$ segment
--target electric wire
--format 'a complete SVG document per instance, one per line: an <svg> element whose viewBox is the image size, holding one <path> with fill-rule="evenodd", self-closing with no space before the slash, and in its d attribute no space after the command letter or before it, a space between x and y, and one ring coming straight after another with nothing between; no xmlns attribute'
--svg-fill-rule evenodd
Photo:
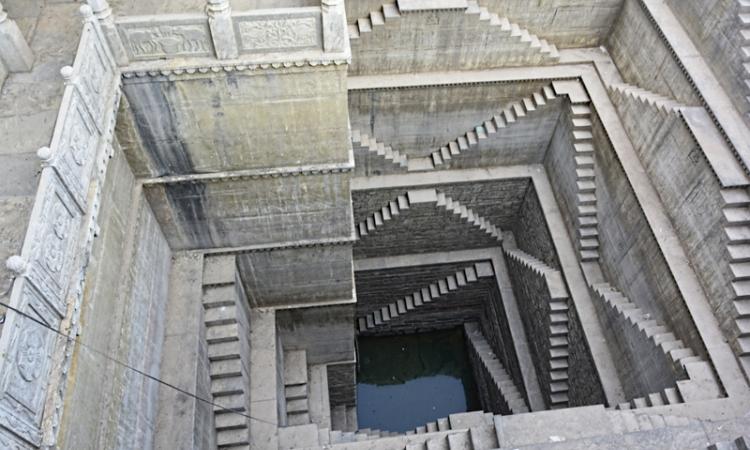
<svg viewBox="0 0 750 450"><path fill-rule="evenodd" d="M104 352L84 343L72 336L67 335L32 316L6 303L0 301L0 305L17 314L63 337L67 340L75 343L102 357L138 374L144 377L192 398L218 408L225 412L239 415L248 419L276 426L277 424L269 421L250 416L250 415L225 407L210 400L201 397L193 393L172 384L157 377L142 371L111 356ZM0 295L1 296L7 295L7 292Z"/></svg>

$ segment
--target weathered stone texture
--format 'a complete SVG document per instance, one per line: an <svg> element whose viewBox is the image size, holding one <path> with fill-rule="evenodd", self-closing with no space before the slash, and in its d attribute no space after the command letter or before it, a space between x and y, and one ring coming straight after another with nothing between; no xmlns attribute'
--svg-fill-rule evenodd
<svg viewBox="0 0 750 450"><path fill-rule="evenodd" d="M670 327L673 332L698 354L703 354L705 350L682 297L652 231L636 198L632 187L604 132L598 117L594 114L594 141L598 150L596 154L596 171L601 264L607 280L615 286L636 304Z"/></svg>
<svg viewBox="0 0 750 450"><path fill-rule="evenodd" d="M255 307L282 306L303 306L307 304L329 301L338 301L353 300L352 245L334 245L303 248L281 249L269 251L238 254L238 266L250 304Z"/></svg>
<svg viewBox="0 0 750 450"><path fill-rule="evenodd" d="M606 404L606 399L584 332L582 324L574 307L569 307L568 312L568 348L569 354L568 361L569 365L568 374L568 395L571 407L601 404Z"/></svg>
<svg viewBox="0 0 750 450"><path fill-rule="evenodd" d="M273 73L236 72L213 75L127 79L123 88L133 112L135 125L148 156L132 155L133 163L148 160L149 173L137 173L138 176L184 175L194 173L208 173L246 169L349 162L349 154L346 103L345 69L333 66L326 68L277 70ZM134 154L139 148L129 148L127 154Z"/></svg>
<svg viewBox="0 0 750 450"><path fill-rule="evenodd" d="M307 308L299 308L277 311L277 327L281 342L285 350L293 349L306 351L308 365L347 362L355 360L355 341L354 326L355 320L354 303L345 305L326 306Z"/></svg>
<svg viewBox="0 0 750 450"><path fill-rule="evenodd" d="M343 364L330 364L327 366L329 393L329 399L331 407L342 405L356 405L356 363L345 363Z"/></svg>
<svg viewBox="0 0 750 450"><path fill-rule="evenodd" d="M328 239L345 239L351 236L351 204L349 194L349 175L344 173L326 175L267 178L255 179L247 178L231 181L161 184L145 185L144 190L172 248L176 250L206 248L247 246L280 243L293 243L303 240Z"/></svg>
<svg viewBox="0 0 750 450"><path fill-rule="evenodd" d="M625 0L622 12L615 23L607 42L607 47L615 64L625 81L689 105L698 105L700 101L694 92L690 82L677 63L666 44L656 30L639 3L642 0Z"/></svg>
<svg viewBox="0 0 750 450"><path fill-rule="evenodd" d="M540 90L546 82L540 81L530 81L523 83L495 83L404 88L384 90L354 90L349 92L349 111L352 130L356 129L406 155L420 157L425 156L491 118L509 104ZM528 129L519 126L517 134L509 134L508 139L522 147L535 148L535 144L525 142L521 136L531 137ZM553 130L537 129L533 136L534 142L541 143L546 135L548 140Z"/></svg>
<svg viewBox="0 0 750 450"><path fill-rule="evenodd" d="M526 252L550 266L554 268L560 267L557 257L547 225L545 215L538 198L535 188L533 184L530 184L519 212L517 221L513 225L511 229L515 237L518 248Z"/></svg>

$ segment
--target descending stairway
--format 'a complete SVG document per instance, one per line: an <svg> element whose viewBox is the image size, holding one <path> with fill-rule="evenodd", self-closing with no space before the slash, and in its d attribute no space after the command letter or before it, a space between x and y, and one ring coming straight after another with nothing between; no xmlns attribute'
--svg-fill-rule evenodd
<svg viewBox="0 0 750 450"><path fill-rule="evenodd" d="M444 166L449 167L451 160L480 145L482 141L491 138L506 128L512 127L518 120L533 114L558 97L551 86L544 86L540 91L511 104L494 116L433 152L428 157L422 158L418 161L412 160L409 164L409 171L426 170L432 170Z"/></svg>
<svg viewBox="0 0 750 450"><path fill-rule="evenodd" d="M547 344L549 351L549 401L551 409L566 408L569 403L568 393L569 387L568 379L569 335L569 298L561 272L517 248L507 240L503 247L506 256L516 261L535 273L544 278L549 294L549 322L547 335L549 340Z"/></svg>
<svg viewBox="0 0 750 450"><path fill-rule="evenodd" d="M489 378L493 381L497 391L502 398L510 414L515 414L529 412L529 409L525 402L522 390L518 388L513 380L497 357L489 344L485 339L477 323L466 323L464 326L467 338L473 351L481 362L483 370L485 374L484 378Z"/></svg>
<svg viewBox="0 0 750 450"><path fill-rule="evenodd" d="M310 418L308 397L309 393L308 380L307 359L305 350L284 350L284 374L283 378L286 407L287 425L291 426L307 424L311 422Z"/></svg>
<svg viewBox="0 0 750 450"><path fill-rule="evenodd" d="M599 243L596 184L595 175L595 161L590 104L572 104L570 111L576 178L577 216L576 220L577 230L577 249L582 262L599 260Z"/></svg>
<svg viewBox="0 0 750 450"><path fill-rule="evenodd" d="M331 411L331 419L332 429L344 432L355 432L358 428L357 413L356 406L348 405L336 405Z"/></svg>
<svg viewBox="0 0 750 450"><path fill-rule="evenodd" d="M421 307L426 304L439 300L451 292L455 291L466 285L477 282L481 278L494 276L492 265L487 261L470 265L458 271L454 274L438 280L423 288L412 293L366 315L357 319L358 328L360 332L368 331Z"/></svg>
<svg viewBox="0 0 750 450"><path fill-rule="evenodd" d="M357 237L361 239L376 231L386 223L406 210L414 203L426 204L434 203L437 208L444 210L466 222L473 228L484 233L501 242L502 237L499 229L486 219L466 206L448 196L433 189L411 190L391 201L379 210L369 215L356 226Z"/></svg>
<svg viewBox="0 0 750 450"><path fill-rule="evenodd" d="M381 173L387 173L395 171L405 171L408 166L407 156L401 154L390 146L378 141L373 137L367 135L358 130L352 130L351 135L355 153L356 165L360 166L364 165L370 168L370 171L377 171ZM381 160L380 164L376 161Z"/></svg>
<svg viewBox="0 0 750 450"><path fill-rule="evenodd" d="M677 111L685 106L669 98L648 90L640 88L636 86L625 83L614 83L608 87L611 94L621 100L627 97L657 108L664 116Z"/></svg>
<svg viewBox="0 0 750 450"><path fill-rule="evenodd" d="M743 65L744 71L744 80L745 88L744 93L748 102L750 102L750 0L738 0L739 12L738 17L740 21L741 45L742 45L741 50L740 60ZM750 120L750 114L746 114L746 119Z"/></svg>
<svg viewBox="0 0 750 450"><path fill-rule="evenodd" d="M650 394L644 397L640 397L633 399L629 402L620 403L614 408L621 410L636 409L659 406L660 406L684 403L679 391L675 388L667 388L662 391Z"/></svg>
<svg viewBox="0 0 750 450"><path fill-rule="evenodd" d="M471 0L466 1L467 7L440 7L439 2L434 2L436 6L420 8L413 8L407 5L414 2L406 0L401 0L394 3L383 4L379 10L371 11L369 15L358 19L355 24L349 25L349 35L352 46L355 51L360 41L365 39L369 36L379 34L386 36L382 31L393 26L396 21L409 19L409 16L436 10L448 10L474 18L483 26L482 30L491 34L489 41L504 41L506 47L517 48L513 56L517 58L523 55L518 53L526 53L526 59L533 63L546 62L551 63L559 60L559 53L556 46L522 28L518 24L512 23L506 18L490 12L475 1Z"/></svg>
<svg viewBox="0 0 750 450"><path fill-rule="evenodd" d="M247 313L237 291L238 287L235 283L233 272L230 278L226 279L222 284L203 285L203 304L205 312L204 317L211 384L211 392L214 403L222 407L214 407L217 442L219 449L249 448L250 443L248 418L235 412L249 415L250 400L248 395L250 383L248 374L249 358L248 332L249 328Z"/></svg>
<svg viewBox="0 0 750 450"><path fill-rule="evenodd" d="M676 392L666 387L663 392L632 400L629 406L636 407L645 407L664 404L672 404L688 401L718 398L721 393L710 364L697 355L663 325L651 318L652 316L636 305L607 282L590 285L593 291L601 302L618 317L627 322L634 331L630 338L640 341L643 348L656 348L663 354L676 383ZM622 404L619 408L624 409L626 404ZM651 364L657 364L652 359Z"/></svg>
<svg viewBox="0 0 750 450"><path fill-rule="evenodd" d="M732 286L735 296L733 300L737 335L736 347L740 358L746 367L750 367L750 195L746 189L722 189L722 195L724 202L723 213L725 221L724 230L728 239L727 251L730 263Z"/></svg>

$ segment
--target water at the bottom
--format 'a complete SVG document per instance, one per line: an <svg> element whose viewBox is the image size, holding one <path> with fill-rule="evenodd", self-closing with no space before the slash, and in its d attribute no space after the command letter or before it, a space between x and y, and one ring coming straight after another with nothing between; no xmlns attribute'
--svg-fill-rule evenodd
<svg viewBox="0 0 750 450"><path fill-rule="evenodd" d="M463 332L461 328L409 335L378 337L359 337L359 365L357 391L357 408L359 429L365 428L403 432L453 413L475 410L480 408L476 387L466 351Z"/></svg>

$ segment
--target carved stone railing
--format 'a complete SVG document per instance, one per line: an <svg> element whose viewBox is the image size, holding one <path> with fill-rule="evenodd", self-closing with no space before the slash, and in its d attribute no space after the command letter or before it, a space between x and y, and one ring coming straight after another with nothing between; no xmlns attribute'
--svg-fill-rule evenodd
<svg viewBox="0 0 750 450"><path fill-rule="evenodd" d="M226 64L236 63L241 65L270 63L307 62L314 64L333 62L344 62L350 59L349 41L343 0L322 0L321 6L231 12L228 0L207 0L206 13L177 14L153 16L133 16L113 18L105 0L90 0L113 49L122 49L118 65L154 67L164 65L165 60L170 60L169 69L174 68L176 59L188 60L192 62L191 66L209 65L210 60L222 60Z"/></svg>
<svg viewBox="0 0 750 450"><path fill-rule="evenodd" d="M38 151L43 167L21 254L9 258L7 265L16 275L8 303L34 320L10 310L0 338L0 448L6 449L53 446L60 418L66 376L74 343L46 327L58 330L62 335L76 336L85 273L95 233L102 185L111 153L115 116L120 94L120 74L101 27L89 6L81 6L85 21L74 64L61 70L66 85L50 145Z"/></svg>

